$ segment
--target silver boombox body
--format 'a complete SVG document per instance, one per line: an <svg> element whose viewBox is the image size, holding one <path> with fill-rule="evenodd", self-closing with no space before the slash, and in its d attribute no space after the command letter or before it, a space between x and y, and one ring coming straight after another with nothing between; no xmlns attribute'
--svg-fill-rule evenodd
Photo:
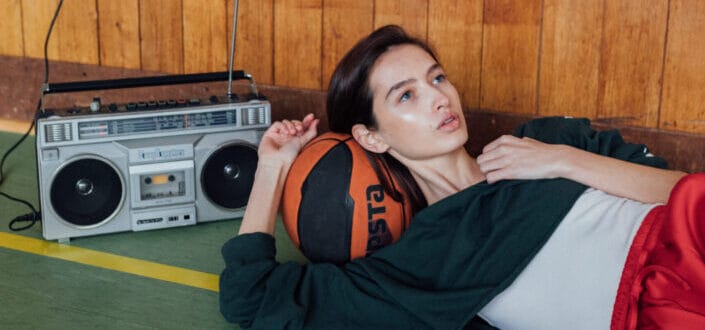
<svg viewBox="0 0 705 330"><path fill-rule="evenodd" d="M257 162L257 147L264 131L271 124L271 104L262 98L254 98L248 101L238 101L212 96L208 100L190 99L103 105L94 101L89 108L76 108L54 111L52 115L37 120L36 147L43 236L49 240L127 231L137 231L191 225L202 222L241 217L251 189Z"/></svg>

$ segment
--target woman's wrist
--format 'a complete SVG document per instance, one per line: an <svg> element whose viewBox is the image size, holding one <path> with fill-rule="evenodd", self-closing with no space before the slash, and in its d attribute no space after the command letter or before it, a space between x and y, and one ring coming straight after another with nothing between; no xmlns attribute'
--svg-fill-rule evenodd
<svg viewBox="0 0 705 330"><path fill-rule="evenodd" d="M277 158L260 158L258 164L253 185L243 219L239 232L240 234L258 232L270 234L274 233L275 222L276 216L281 198L282 189L291 163Z"/></svg>
<svg viewBox="0 0 705 330"><path fill-rule="evenodd" d="M580 160L581 156L580 153L585 152L570 146L564 145L555 145L556 155L557 155L555 164L555 177L564 178L574 180L576 179L575 176L577 172L580 165Z"/></svg>

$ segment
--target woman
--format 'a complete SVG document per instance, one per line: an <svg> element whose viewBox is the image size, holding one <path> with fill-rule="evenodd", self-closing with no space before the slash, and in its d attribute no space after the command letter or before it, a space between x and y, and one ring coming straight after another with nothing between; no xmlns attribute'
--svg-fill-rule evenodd
<svg viewBox="0 0 705 330"><path fill-rule="evenodd" d="M255 182L238 236L223 246L226 268L221 277L221 312L230 321L259 328L456 328L492 326L512 328L608 328L627 328L658 321L663 308L649 309L651 305L663 306L663 299L636 306L630 299L636 282L651 275L647 261L668 226L669 209L646 203L663 203L683 173L654 168L665 165L641 146L624 143L616 132L594 132L586 120L551 118L532 121L519 128L516 136L504 136L487 145L476 160L463 149L468 135L458 94L428 46L404 33L399 27L386 26L361 41L341 60L331 80L327 106L330 129L351 134L365 149L386 161L404 181L404 191L412 197L417 212L412 225L397 243L363 259L357 259L340 267L327 264L300 265L274 262L273 231L284 179L290 166L302 147L315 136L318 120L309 115L302 120L274 122L261 141ZM677 276L697 291L678 294L691 300L705 292L697 279L705 270L688 268ZM684 305L670 321L692 322L703 315L696 300ZM698 185L691 176L678 192Z"/></svg>

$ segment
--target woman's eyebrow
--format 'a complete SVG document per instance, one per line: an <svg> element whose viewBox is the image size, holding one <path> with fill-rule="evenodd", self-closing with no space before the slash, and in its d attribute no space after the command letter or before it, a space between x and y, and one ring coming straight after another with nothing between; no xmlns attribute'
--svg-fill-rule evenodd
<svg viewBox="0 0 705 330"><path fill-rule="evenodd" d="M413 82L416 81L416 78L410 78L401 81L393 85L392 86L387 93L387 95L383 98L386 100L388 99L390 94L396 90L401 88L405 85ZM435 63L428 68L428 71L426 71L426 75L428 75L435 70L440 69L442 68L440 64L439 63Z"/></svg>
<svg viewBox="0 0 705 330"><path fill-rule="evenodd" d="M434 70L438 69L442 69L442 67L439 63L435 63L428 69L427 74L427 75L432 73Z"/></svg>
<svg viewBox="0 0 705 330"><path fill-rule="evenodd" d="M405 80L404 80L397 83L392 86L389 90L385 97L385 101L393 91L401 88L405 85L413 82L417 80L414 78L410 78Z"/></svg>
<svg viewBox="0 0 705 330"><path fill-rule="evenodd" d="M389 90L385 97L385 100L388 99L389 95L395 90L402 88L403 86L412 82L416 81L416 79L414 78L411 78L404 80L397 83L392 86ZM433 71L443 67L438 63L436 62L432 66L431 65L427 71L427 75L431 74Z"/></svg>

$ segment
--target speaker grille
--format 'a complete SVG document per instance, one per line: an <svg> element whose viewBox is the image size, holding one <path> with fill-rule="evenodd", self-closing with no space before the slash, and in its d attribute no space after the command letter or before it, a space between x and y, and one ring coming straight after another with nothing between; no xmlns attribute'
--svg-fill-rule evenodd
<svg viewBox="0 0 705 330"><path fill-rule="evenodd" d="M201 183L205 194L212 202L222 207L232 209L240 208L246 205L253 183L258 158L256 149L247 145L228 145L213 153L206 161L203 168L201 176Z"/></svg>
<svg viewBox="0 0 705 330"><path fill-rule="evenodd" d="M85 158L71 162L60 169L53 181L50 188L50 197L51 205L57 215L67 222L79 226L93 226L108 220L120 206L123 199L124 187L119 174L115 168L102 159Z"/></svg>
<svg viewBox="0 0 705 330"><path fill-rule="evenodd" d="M45 126L45 130L46 142L51 143L56 142L71 141L72 137L71 124L69 123L63 123L61 124L54 124Z"/></svg>

